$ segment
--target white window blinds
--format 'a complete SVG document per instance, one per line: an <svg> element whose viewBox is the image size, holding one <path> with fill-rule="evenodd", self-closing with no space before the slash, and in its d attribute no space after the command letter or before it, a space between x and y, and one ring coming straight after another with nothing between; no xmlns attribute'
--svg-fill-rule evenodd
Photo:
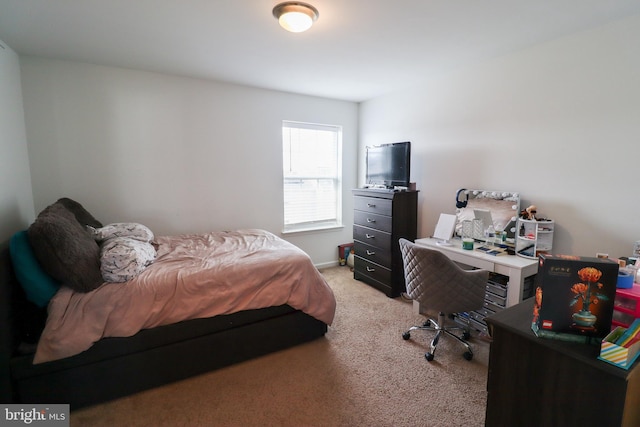
<svg viewBox="0 0 640 427"><path fill-rule="evenodd" d="M341 226L341 126L336 126L284 121L282 126L283 142L283 177L284 199L284 232L327 228Z"/></svg>

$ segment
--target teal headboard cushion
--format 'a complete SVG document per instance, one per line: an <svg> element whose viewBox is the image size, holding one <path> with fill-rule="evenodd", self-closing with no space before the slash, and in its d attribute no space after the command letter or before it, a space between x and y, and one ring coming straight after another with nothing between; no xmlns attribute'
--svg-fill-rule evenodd
<svg viewBox="0 0 640 427"><path fill-rule="evenodd" d="M47 274L42 268L35 257L28 239L27 231L23 230L16 233L11 237L9 245L11 259L16 277L25 292L27 299L39 307L45 307L60 287L60 283Z"/></svg>

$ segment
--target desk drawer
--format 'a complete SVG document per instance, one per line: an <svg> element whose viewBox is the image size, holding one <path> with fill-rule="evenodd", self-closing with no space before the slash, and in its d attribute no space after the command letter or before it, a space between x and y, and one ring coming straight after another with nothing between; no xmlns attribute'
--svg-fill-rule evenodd
<svg viewBox="0 0 640 427"><path fill-rule="evenodd" d="M391 282L391 270L389 269L356 256L355 261L355 267L356 273L369 277L381 283L389 285Z"/></svg>
<svg viewBox="0 0 640 427"><path fill-rule="evenodd" d="M497 304L492 301L488 300L487 301L486 297L483 305L483 308L495 313L497 313L505 309L505 307Z"/></svg>
<svg viewBox="0 0 640 427"><path fill-rule="evenodd" d="M353 237L355 241L356 240L386 251L391 251L391 234L389 233L374 229L357 225L354 225Z"/></svg>
<svg viewBox="0 0 640 427"><path fill-rule="evenodd" d="M392 228L392 217L369 212L354 210L354 224L361 225L368 227L373 228L384 231L391 232Z"/></svg>
<svg viewBox="0 0 640 427"><path fill-rule="evenodd" d="M383 266L389 268L391 267L391 252L387 250L380 249L362 242L358 241L354 242L355 254L363 259Z"/></svg>
<svg viewBox="0 0 640 427"><path fill-rule="evenodd" d="M507 296L507 287L488 282L486 286L486 291L490 292L501 297L506 298Z"/></svg>
<svg viewBox="0 0 640 427"><path fill-rule="evenodd" d="M469 314L470 318L475 320L480 323L485 325L486 326L485 318L488 316L484 314L484 313L476 311L471 311L473 312L469 312Z"/></svg>
<svg viewBox="0 0 640 427"><path fill-rule="evenodd" d="M355 196L354 199L354 209L356 210L383 215L392 216L392 205L393 201L390 199L383 199L371 197Z"/></svg>
<svg viewBox="0 0 640 427"><path fill-rule="evenodd" d="M504 297L500 297L488 291L485 295L485 303L488 302L496 305L502 308L506 308L506 298Z"/></svg>
<svg viewBox="0 0 640 427"><path fill-rule="evenodd" d="M479 315L482 320L483 322L485 318L492 315L496 313L495 311L490 309L486 307L486 303L485 306L474 311L476 314L476 318L477 320Z"/></svg>
<svg viewBox="0 0 640 427"><path fill-rule="evenodd" d="M489 330L485 322L480 322L473 318L471 318L470 321L470 326L483 333L488 336L489 335Z"/></svg>

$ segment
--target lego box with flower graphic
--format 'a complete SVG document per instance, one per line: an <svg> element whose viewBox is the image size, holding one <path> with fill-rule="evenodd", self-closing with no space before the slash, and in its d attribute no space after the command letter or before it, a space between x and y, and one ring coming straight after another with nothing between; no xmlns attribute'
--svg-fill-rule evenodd
<svg viewBox="0 0 640 427"><path fill-rule="evenodd" d="M616 262L608 259L562 255L554 255L540 254L539 265L535 283L536 289L532 325L532 329L538 336L572 341L591 342L604 337L610 332L619 266Z"/></svg>

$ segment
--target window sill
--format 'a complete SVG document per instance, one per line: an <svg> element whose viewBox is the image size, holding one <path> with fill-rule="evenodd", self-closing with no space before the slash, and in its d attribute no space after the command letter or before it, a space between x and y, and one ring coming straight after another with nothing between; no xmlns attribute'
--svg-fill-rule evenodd
<svg viewBox="0 0 640 427"><path fill-rule="evenodd" d="M344 228L343 223L338 225L318 226L312 226L305 228L300 228L288 230L282 230L282 235L303 234L330 231L338 230Z"/></svg>

